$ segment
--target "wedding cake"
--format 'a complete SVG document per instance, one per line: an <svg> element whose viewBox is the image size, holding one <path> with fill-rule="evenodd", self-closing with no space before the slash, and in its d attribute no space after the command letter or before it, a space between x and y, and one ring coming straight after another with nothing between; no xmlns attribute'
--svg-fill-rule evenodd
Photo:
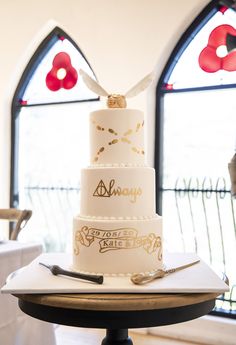
<svg viewBox="0 0 236 345"><path fill-rule="evenodd" d="M126 109L125 97L120 95L108 95L104 89L88 76L85 72L81 72L84 80L91 89L99 94L108 96L108 109L93 111L90 115L90 167L81 170L81 189L80 214L74 218L73 241L73 268L81 272L108 275L130 275L134 273L149 272L162 268L162 218L155 213L155 172L153 168L146 166L145 162L144 141L144 113L135 109ZM150 75L137 84L126 97L133 95L138 90L143 89L150 80Z"/></svg>

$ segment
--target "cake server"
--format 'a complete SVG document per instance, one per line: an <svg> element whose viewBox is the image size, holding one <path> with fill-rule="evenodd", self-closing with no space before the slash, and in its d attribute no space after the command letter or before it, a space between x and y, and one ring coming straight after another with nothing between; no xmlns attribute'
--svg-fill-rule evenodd
<svg viewBox="0 0 236 345"><path fill-rule="evenodd" d="M60 275L69 276L74 278L78 278L80 279L89 281L94 282L98 284L102 284L103 282L103 276L101 275L94 275L86 274L70 271L65 270L60 267L61 266L55 265L50 265L40 262L38 263L50 270L53 275Z"/></svg>
<svg viewBox="0 0 236 345"><path fill-rule="evenodd" d="M148 273L141 273L133 274L131 277L131 281L135 284L139 285L148 283L156 279L161 278L172 273L176 272L189 267L196 264L196 263L200 262L200 260L196 260L196 261L183 265L173 268L165 270L161 269Z"/></svg>

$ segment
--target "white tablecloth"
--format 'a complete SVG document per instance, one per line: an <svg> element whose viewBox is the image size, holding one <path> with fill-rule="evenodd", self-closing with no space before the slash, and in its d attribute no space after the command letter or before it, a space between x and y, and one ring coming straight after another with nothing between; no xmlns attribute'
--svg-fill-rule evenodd
<svg viewBox="0 0 236 345"><path fill-rule="evenodd" d="M0 345L55 345L56 343L54 331L54 327L52 324L38 320L28 316L21 311L18 306L18 299L12 296L12 295L0 293ZM0 244L0 288L4 285L7 277L10 273L28 264L42 252L42 247L38 244L24 244L17 241L9 241Z"/></svg>

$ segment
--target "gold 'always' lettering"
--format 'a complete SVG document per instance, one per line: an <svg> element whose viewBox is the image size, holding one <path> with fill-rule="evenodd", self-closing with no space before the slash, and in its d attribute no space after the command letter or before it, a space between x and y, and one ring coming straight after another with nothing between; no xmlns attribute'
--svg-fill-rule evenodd
<svg viewBox="0 0 236 345"><path fill-rule="evenodd" d="M116 196L121 196L128 197L130 198L130 202L134 203L137 201L137 197L142 195L142 190L139 186L139 188L130 188L126 187L122 188L119 186L115 187L115 180L111 179L109 183L109 187L107 189L102 179L99 183L94 193L93 192L93 196L107 197Z"/></svg>

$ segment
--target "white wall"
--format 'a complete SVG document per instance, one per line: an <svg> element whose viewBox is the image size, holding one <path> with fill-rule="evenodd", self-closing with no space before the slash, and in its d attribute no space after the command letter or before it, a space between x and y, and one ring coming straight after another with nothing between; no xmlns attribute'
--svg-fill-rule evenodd
<svg viewBox="0 0 236 345"><path fill-rule="evenodd" d="M124 92L155 67L157 78L174 46L181 35L209 0L118 0L39 0L0 0L0 44L1 48L0 61L0 208L8 207L9 197L10 147L10 111L12 98L20 77L28 61L40 43L51 30L57 25L64 29L77 43L90 63L99 80L105 88L114 92ZM149 130L148 143L148 162L152 165L154 133L154 110L147 113ZM129 102L129 106L138 107L146 112L147 102L147 94L144 92ZM152 87L151 94L156 90Z"/></svg>

